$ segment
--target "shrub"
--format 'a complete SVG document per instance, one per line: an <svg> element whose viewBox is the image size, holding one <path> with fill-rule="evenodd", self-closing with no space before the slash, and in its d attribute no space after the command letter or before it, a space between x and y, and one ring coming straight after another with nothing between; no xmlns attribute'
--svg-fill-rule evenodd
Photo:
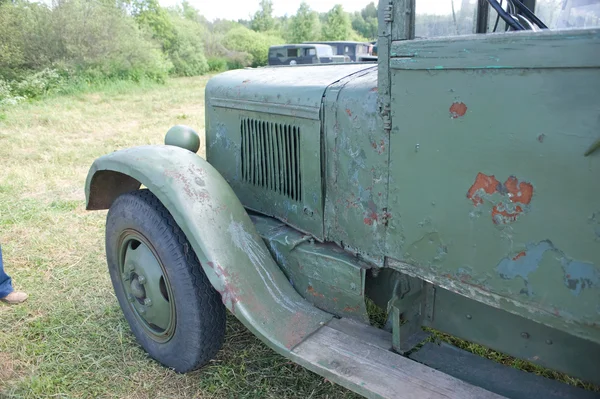
<svg viewBox="0 0 600 399"><path fill-rule="evenodd" d="M220 57L211 57L207 59L209 70L209 71L214 72L220 72L224 71L228 69L227 60L226 58Z"/></svg>
<svg viewBox="0 0 600 399"><path fill-rule="evenodd" d="M36 98L60 88L65 85L65 81L60 75L57 70L47 68L39 72L27 76L22 80L13 84L12 90L14 95L28 98Z"/></svg>
<svg viewBox="0 0 600 399"><path fill-rule="evenodd" d="M234 28L227 32L224 38L224 46L230 50L234 50L248 53L251 57L251 64L253 67L266 65L268 57L268 50L271 45L281 44L284 43L284 39L272 33L259 33L244 27L240 26Z"/></svg>

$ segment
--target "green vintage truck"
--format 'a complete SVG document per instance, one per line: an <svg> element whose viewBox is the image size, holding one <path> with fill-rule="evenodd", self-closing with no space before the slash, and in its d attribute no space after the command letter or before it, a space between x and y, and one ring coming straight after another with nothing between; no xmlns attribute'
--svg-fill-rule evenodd
<svg viewBox="0 0 600 399"><path fill-rule="evenodd" d="M225 72L211 79L206 88L206 160L196 154L201 140L191 128L177 126L168 131L164 144L125 148L94 161L86 182L87 210L109 209L106 224L106 257L116 296L140 345L157 361L181 373L202 367L219 351L224 339L226 308L270 348L306 368L369 398L597 398L596 393L504 366L449 345L427 340L433 329L595 384L600 382L600 30L594 28L550 29L533 13L534 2L479 0L471 35L413 40L419 16L414 0L379 1L378 63L269 67ZM369 321L374 309L386 315L384 328L374 327ZM500 21L499 33L490 33L496 19Z"/></svg>

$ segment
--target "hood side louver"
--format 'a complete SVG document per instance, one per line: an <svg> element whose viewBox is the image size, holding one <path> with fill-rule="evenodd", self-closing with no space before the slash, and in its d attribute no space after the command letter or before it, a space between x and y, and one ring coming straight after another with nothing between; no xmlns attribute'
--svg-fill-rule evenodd
<svg viewBox="0 0 600 399"><path fill-rule="evenodd" d="M298 202L302 202L302 178L300 156L300 128L293 125L262 121L251 118L242 118L240 127L241 135L241 174L244 181L258 187L263 187Z"/></svg>

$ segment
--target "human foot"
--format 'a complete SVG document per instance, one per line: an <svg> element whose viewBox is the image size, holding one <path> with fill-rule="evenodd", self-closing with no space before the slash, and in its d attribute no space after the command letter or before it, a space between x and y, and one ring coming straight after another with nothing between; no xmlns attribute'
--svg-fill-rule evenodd
<svg viewBox="0 0 600 399"><path fill-rule="evenodd" d="M28 298L28 294L24 292L18 291L13 291L5 297L0 299L3 301L9 304L18 304L23 302Z"/></svg>

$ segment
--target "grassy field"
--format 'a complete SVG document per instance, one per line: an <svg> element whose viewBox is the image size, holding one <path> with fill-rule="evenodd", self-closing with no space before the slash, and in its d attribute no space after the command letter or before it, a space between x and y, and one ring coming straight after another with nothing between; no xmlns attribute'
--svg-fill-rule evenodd
<svg viewBox="0 0 600 399"><path fill-rule="evenodd" d="M0 110L0 238L7 272L12 276L17 289L25 289L31 296L27 303L17 306L0 306L0 396L22 398L325 398L355 398L355 395L288 361L267 348L233 318L229 316L226 343L217 358L205 369L181 376L151 361L136 343L124 319L112 290L104 257L103 229L106 212L89 212L84 210L84 184L88 169L96 157L115 150L134 145L162 143L166 130L174 124L185 123L204 133L204 87L207 77L170 80L166 86L137 86L117 83L98 92L53 98Z"/></svg>

